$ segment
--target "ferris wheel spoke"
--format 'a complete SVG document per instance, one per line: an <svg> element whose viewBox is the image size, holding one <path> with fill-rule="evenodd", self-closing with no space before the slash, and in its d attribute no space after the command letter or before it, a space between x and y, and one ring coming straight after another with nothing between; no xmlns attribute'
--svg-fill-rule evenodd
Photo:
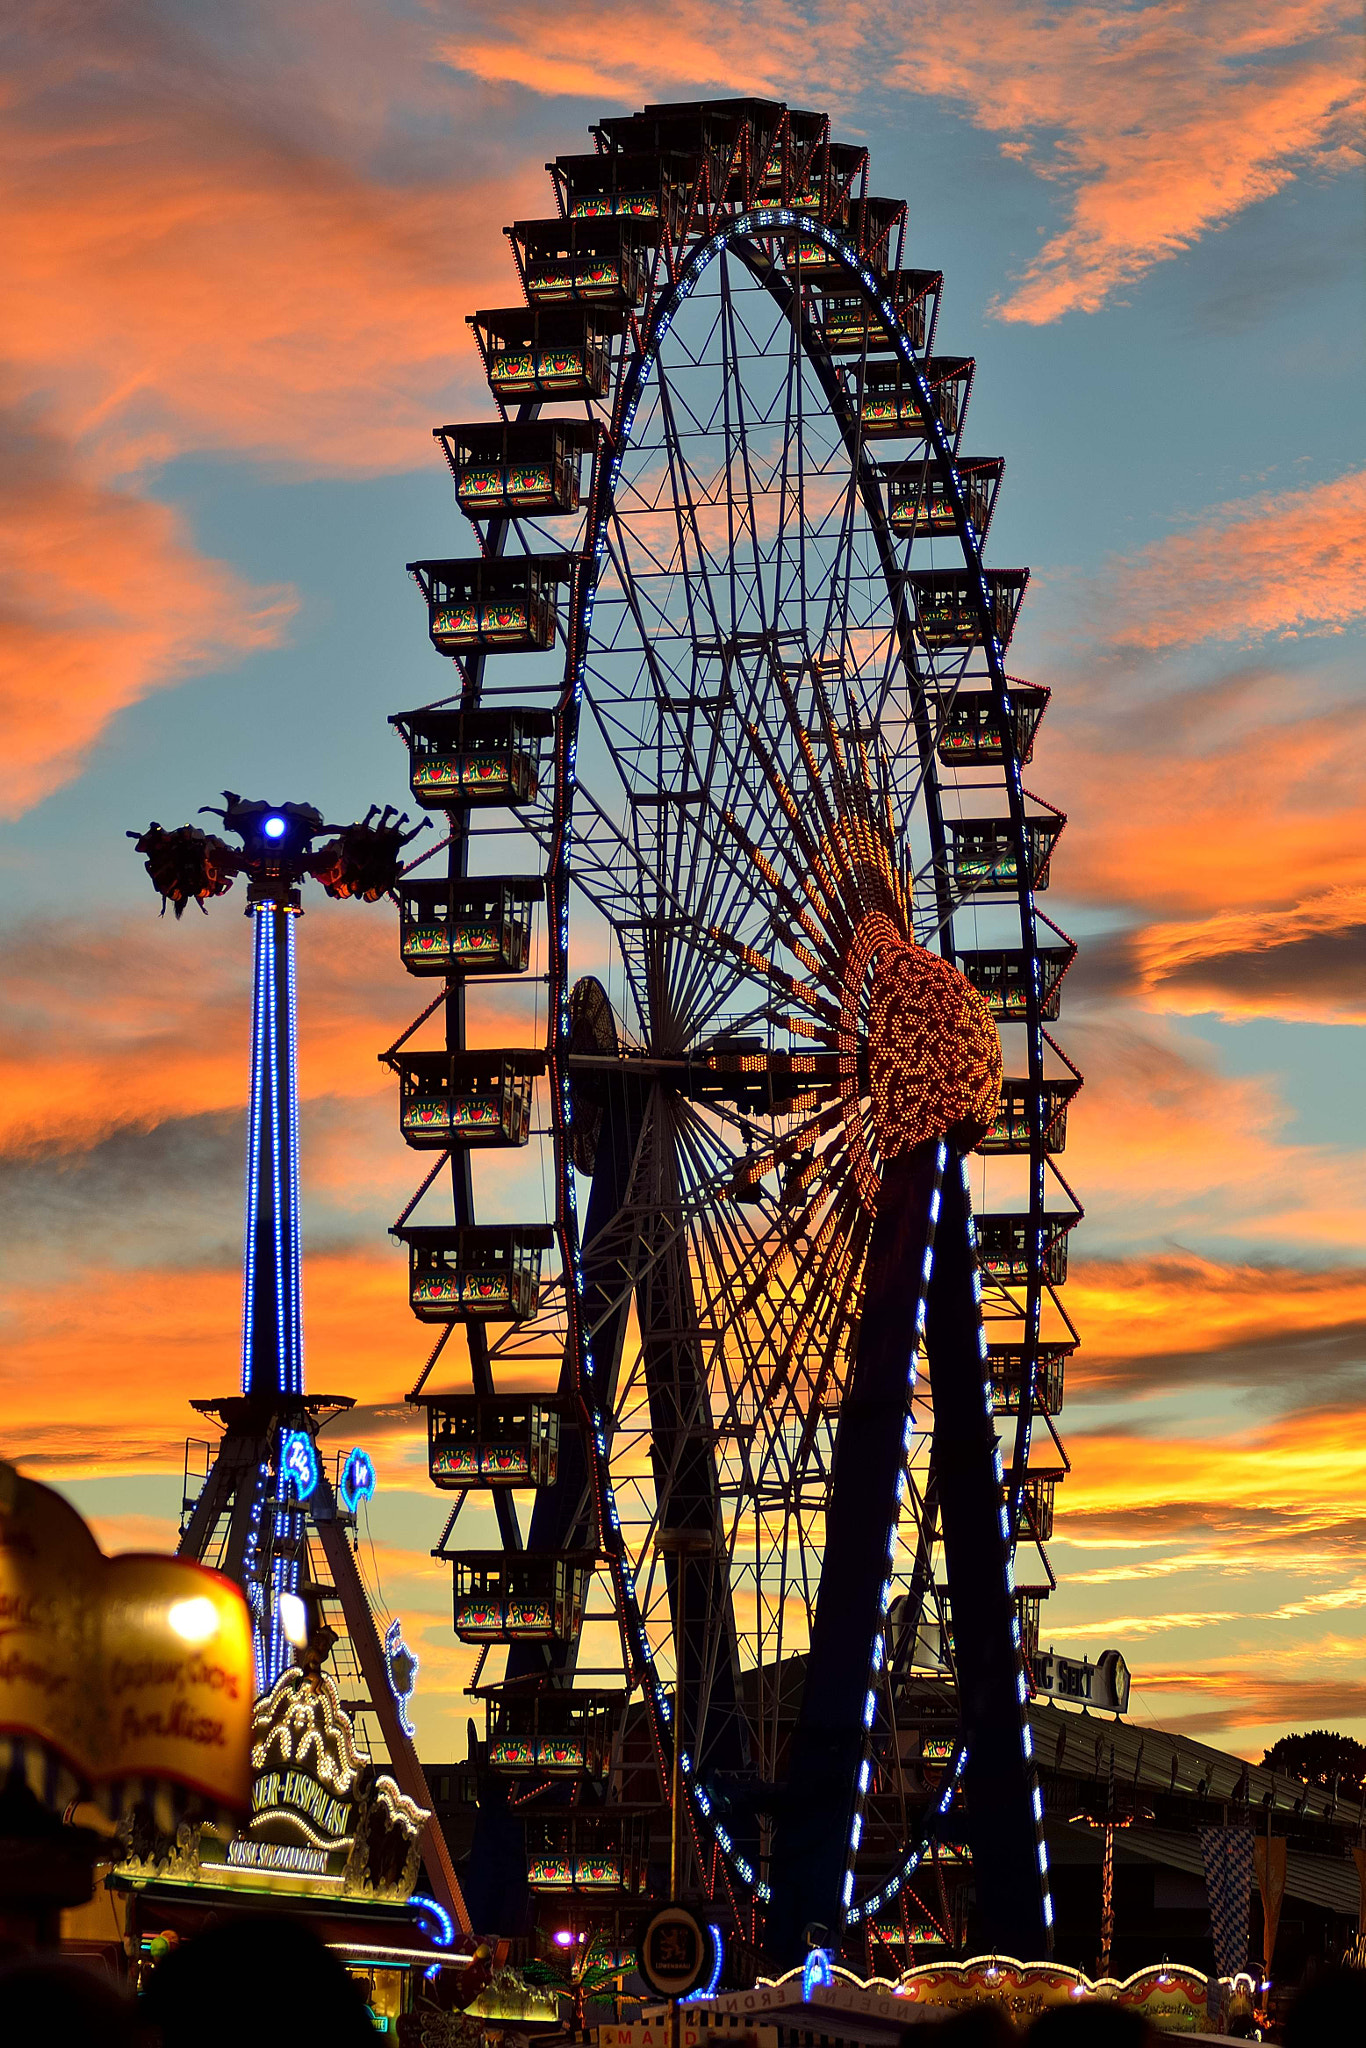
<svg viewBox="0 0 1366 2048"><path fill-rule="evenodd" d="M801 1323L800 1304L794 1310L790 1293L775 1303L766 1291L756 1296L748 1290L743 1298L743 1311L733 1292L724 1304L727 1311L726 1323L745 1359L744 1389L751 1409L767 1434L768 1449L755 1469L756 1483L763 1479L776 1458L781 1463L788 1453L788 1417L799 1413L798 1405L814 1383L811 1376L795 1370L798 1344L803 1344L818 1318ZM839 1345L844 1335L837 1318L832 1327L831 1343ZM799 1327L790 1331L783 1326L792 1324L795 1316ZM779 1269L791 1260L776 1262ZM836 1256L841 1247L835 1238Z"/></svg>
<svg viewBox="0 0 1366 2048"><path fill-rule="evenodd" d="M677 427L672 387L661 362L656 367L657 391L671 488L681 570L684 582L687 610L687 629L694 643L709 636L701 629L704 620L718 640L722 635L721 615L707 568L695 497L694 478ZM702 603L699 607L695 578L688 568L688 533L696 539Z"/></svg>
<svg viewBox="0 0 1366 2048"><path fill-rule="evenodd" d="M766 1290L771 1286L782 1267L793 1256L793 1248L786 1237L779 1236L768 1250L756 1244L756 1255L747 1274L745 1266L737 1265L730 1275L732 1312L738 1321L756 1312ZM831 1233L837 1226L841 1197L836 1190L829 1212L810 1239L810 1255L820 1257Z"/></svg>
<svg viewBox="0 0 1366 2048"><path fill-rule="evenodd" d="M798 852L798 859L791 865L816 914L829 928L838 914L834 894L820 885L816 877L823 864L818 846L804 824L795 793L757 727L749 725L747 732L755 761L771 791Z"/></svg>
<svg viewBox="0 0 1366 2048"><path fill-rule="evenodd" d="M736 1286L757 1260L765 1257L764 1243L756 1237L745 1244L732 1228L728 1207L693 1201L690 1206L709 1323L729 1333L729 1340L740 1354L744 1364L738 1379L730 1371L730 1351L723 1348L726 1378L724 1406L714 1416L717 1430L740 1429L745 1423L740 1411L746 1402L758 1413L768 1398L763 1381L761 1360L767 1351L752 1348L751 1329L759 1303L745 1295L746 1309L740 1314ZM772 1332L758 1315L760 1347L771 1341ZM694 1164L694 1178L702 1178Z"/></svg>
<svg viewBox="0 0 1366 2048"><path fill-rule="evenodd" d="M757 613L758 630L765 633L770 629L763 570L760 556L754 482L742 380L739 369L734 310L730 287L730 263L724 251L719 262L723 331L723 398L725 409L725 431L728 519L730 523L728 555L731 564L732 630L738 633L742 628L735 595L740 581L734 569L737 548L736 511L739 506L739 533L747 539L752 566L752 603ZM736 494L733 482L737 448L743 481L743 495Z"/></svg>
<svg viewBox="0 0 1366 2048"><path fill-rule="evenodd" d="M790 1404L800 1432L793 1457L801 1469L824 1462L818 1458L817 1437L825 1428L824 1409L833 1389L840 1394L850 1366L849 1343L850 1322L856 1304L868 1234L862 1217L852 1217L846 1233L833 1239L825 1265L824 1279L831 1286L836 1312L832 1315L828 1307L818 1316L802 1310L784 1349L774 1357L774 1377L785 1404Z"/></svg>
<svg viewBox="0 0 1366 2048"><path fill-rule="evenodd" d="M791 1383L796 1359L805 1355L820 1322L828 1327L823 1348L817 1353L804 1395L807 1402L807 1432L827 1391L838 1358L842 1366L848 1342L848 1328L861 1282L862 1264L871 1228L863 1211L850 1207L842 1231L833 1233L823 1252L819 1268L811 1274L791 1337L774 1358L771 1398ZM818 1303L811 1298L820 1290L829 1290Z"/></svg>
<svg viewBox="0 0 1366 2048"><path fill-rule="evenodd" d="M777 481L778 514L774 553L774 605L776 617L784 616L794 590L800 607L803 600L801 539L804 520L804 494L801 487L804 470L804 419L801 403L802 384L797 332L785 316L777 331L784 334L786 358L784 382L784 422ZM794 514L799 546L790 566L791 585L785 583L784 568L788 552L789 513ZM795 459L797 482L795 492L790 481Z"/></svg>
<svg viewBox="0 0 1366 2048"><path fill-rule="evenodd" d="M856 533L856 513L861 504L857 471L851 468L840 502L839 534L833 570L825 596L825 612L821 634L822 645L835 644L838 659L843 663L848 658L849 616Z"/></svg>

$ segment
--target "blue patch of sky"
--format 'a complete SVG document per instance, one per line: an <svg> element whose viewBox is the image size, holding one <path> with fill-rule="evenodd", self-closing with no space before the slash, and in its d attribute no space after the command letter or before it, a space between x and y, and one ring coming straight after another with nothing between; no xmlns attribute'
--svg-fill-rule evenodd
<svg viewBox="0 0 1366 2048"><path fill-rule="evenodd" d="M1360 1026L1287 1022L1265 1017L1232 1024L1210 1014L1182 1018L1182 1030L1210 1047L1223 1073L1240 1077L1272 1076L1277 1102L1288 1114L1278 1134L1283 1141L1352 1152L1366 1146L1366 1093L1361 1084L1362 1038Z"/></svg>

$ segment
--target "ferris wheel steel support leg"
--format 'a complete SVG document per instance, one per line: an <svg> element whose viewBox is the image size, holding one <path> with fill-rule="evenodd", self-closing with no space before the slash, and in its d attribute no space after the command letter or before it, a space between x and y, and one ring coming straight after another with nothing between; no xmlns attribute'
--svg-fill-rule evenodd
<svg viewBox="0 0 1366 2048"><path fill-rule="evenodd" d="M1051 1913L1041 1827L1034 1810L1036 1775L1030 1753L1022 1661L1002 1516L1002 1477L981 1341L981 1312L968 1236L969 1210L963 1178L955 1158L945 1176L937 1250L928 1299L927 1352L933 1401L941 1520L954 1639L960 1719L969 1749L964 1784L978 1916L977 1940L981 1947L1031 1961L1051 1955Z"/></svg>
<svg viewBox="0 0 1366 2048"><path fill-rule="evenodd" d="M933 1140L887 1162L869 1249L857 1349L838 1422L822 1570L799 1720L792 1741L786 1790L775 1827L766 1947L771 1962L782 1968L804 1960L807 1926L815 1922L833 1938L842 1921L842 1886L864 1744L870 1656L884 1624L880 1598L888 1570L888 1530L896 1511L908 1388L936 1184L938 1147Z"/></svg>
<svg viewBox="0 0 1366 2048"><path fill-rule="evenodd" d="M642 1129L643 1107L640 1087L613 1078L604 1085L605 1102L585 1221L583 1248L585 1321L594 1328L593 1355L599 1397L605 1410L612 1406L630 1302L613 1228L628 1198L632 1168ZM588 1464L580 1431L572 1428L562 1435L556 1483L536 1493L527 1542L529 1552L551 1552L591 1546L595 1533L582 1517L590 1497ZM550 1652L537 1645L513 1645L508 1654L508 1678L570 1668L565 1650ZM559 1379L559 1394L573 1396L578 1390L575 1358L566 1352Z"/></svg>
<svg viewBox="0 0 1366 2048"><path fill-rule="evenodd" d="M223 1571L239 1583L243 1582L248 1558L252 1550L254 1533L259 1524L252 1511L268 1484L270 1447L268 1443L251 1447L258 1452L237 1480L228 1534L222 1562Z"/></svg>
<svg viewBox="0 0 1366 2048"><path fill-rule="evenodd" d="M661 1091L656 1090L651 1108L648 1195L657 1223L670 1237L637 1286L637 1308L651 1424L651 1460L659 1509L657 1537L691 1535L701 1547L662 1543L671 1626L678 1642L681 1619L683 1680L678 1729L702 1776L743 1771L749 1762L739 1716L738 1651L722 1536L723 1526L707 1382L700 1351L697 1309L682 1210L672 1116Z"/></svg>
<svg viewBox="0 0 1366 2048"><path fill-rule="evenodd" d="M626 1202L644 1117L640 1086L613 1077L604 1086L605 1103L585 1220L583 1259L585 1272L584 1313L595 1332L592 1356L604 1407L611 1407L631 1298L625 1289L615 1224ZM482 1784L466 1876L470 1906L480 1926L520 1931L528 1912L523 1821L508 1805L505 1785L490 1777ZM533 1554L591 1547L589 1470L580 1430L571 1427L562 1434L556 1481L536 1493L525 1547ZM564 1684L571 1682L577 1645L512 1644L506 1666L508 1681L537 1677ZM576 1359L566 1352L557 1390L570 1397L578 1391Z"/></svg>

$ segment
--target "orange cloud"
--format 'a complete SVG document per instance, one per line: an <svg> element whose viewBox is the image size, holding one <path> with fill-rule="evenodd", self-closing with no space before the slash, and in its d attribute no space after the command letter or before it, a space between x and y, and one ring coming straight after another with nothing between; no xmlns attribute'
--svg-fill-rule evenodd
<svg viewBox="0 0 1366 2048"><path fill-rule="evenodd" d="M1360 1683L1360 1639L1351 1619L1366 1599L1362 1562L1366 1535L1359 1507L1366 1457L1349 1422L1360 1405L1356 1393L1339 1407L1313 1406L1270 1415L1242 1404L1236 1429L1206 1429L1169 1407L1166 1422L1140 1433L1119 1426L1071 1432L1072 1471L1058 1498L1054 1556L1062 1582L1048 1614L1047 1632L1056 1639L1154 1643L1153 1664L1162 1662L1162 1643L1178 1632L1199 1632L1201 1662L1255 1652L1264 1672L1294 1676L1333 1657ZM1322 1625L1342 1614L1348 1632L1324 1637ZM1143 1668L1142 1686L1163 1689L1163 1678Z"/></svg>
<svg viewBox="0 0 1366 2048"><path fill-rule="evenodd" d="M602 100L602 113L618 111L622 102L694 97L703 92L744 92L779 99L810 86L813 45L834 62L825 92L852 90L857 66L849 59L861 40L857 10L850 10L844 64L838 61L828 32L784 0L760 9L744 2L720 12L694 0L670 7L629 1L579 13L566 6L549 14L533 5L495 9L484 20L463 9L457 26L437 34L433 49L453 69L491 83L544 94ZM566 150L582 146L572 138L561 146Z"/></svg>
<svg viewBox="0 0 1366 2048"><path fill-rule="evenodd" d="M251 971L240 886L205 917L158 918L149 884L146 915L93 923L47 918L6 934L7 1021L0 1034L0 1151L29 1152L85 1148L116 1129L149 1129L166 1120L241 1107L247 1096ZM330 903L316 891L298 928L300 1094L303 1099L393 1097L395 1083L378 1057L431 1001L431 985L412 980L400 967L393 906ZM518 1046L535 1042L534 991L499 991L471 993L470 1043ZM393 1145L411 1167L413 1157L398 1143L395 1111ZM436 1043L431 1027L412 1044ZM135 872L138 860L130 845L125 857Z"/></svg>
<svg viewBox="0 0 1366 2048"><path fill-rule="evenodd" d="M149 887L147 916L94 927L47 921L12 935L7 954L10 1022L0 1053L5 1104L0 1141L8 1150L86 1145L119 1127L149 1128L169 1118L240 1106L246 1098L251 969L240 921L225 904L201 924L193 910L182 923L156 917ZM417 1010L412 984L399 972L392 911L349 905L311 908L301 927L300 1088L305 1097L378 1093L386 1078L375 1057Z"/></svg>
<svg viewBox="0 0 1366 2048"><path fill-rule="evenodd" d="M1289 1349L1298 1338L1345 1330L1366 1338L1366 1271L1358 1267L1308 1271L1285 1264L1222 1263L1187 1252L1171 1252L1155 1257L1106 1260L1079 1256L1068 1283L1068 1306L1086 1337L1069 1376L1079 1390L1108 1378L1107 1368L1128 1364L1153 1363L1155 1383L1170 1387L1173 1375L1160 1369L1170 1360L1194 1373L1200 1355L1267 1347L1266 1372L1279 1376L1277 1348Z"/></svg>
<svg viewBox="0 0 1366 2048"><path fill-rule="evenodd" d="M217 60L191 28L139 20L135 9L93 8L81 36L48 48L37 31L15 67L0 190L5 217L6 350L11 386L107 468L146 464L188 450L223 448L293 463L312 475L416 468L431 460L430 429L460 382L473 397L481 381L463 316L492 289L497 302L516 290L501 229L535 189L549 198L536 153L500 176L463 136L438 176L421 128L406 140L391 97L404 79L360 9L334 14L321 58L306 20L281 12L273 34L290 45ZM422 57L395 22L393 40L421 93Z"/></svg>
<svg viewBox="0 0 1366 2048"><path fill-rule="evenodd" d="M1003 319L1043 325L1071 311L1095 311L1151 269L1290 182L1302 169L1352 161L1363 101L1355 51L1360 22L1343 0L1284 0L1251 14L1238 0L1155 0L1155 4L1059 9L987 2L953 18L957 51L931 64L920 89L941 90L953 76L976 124L1027 142L1008 150L1072 194L1068 224L1048 240L997 309ZM911 55L898 79L910 84L916 63Z"/></svg>
<svg viewBox="0 0 1366 2048"><path fill-rule="evenodd" d="M151 691L208 668L224 667L282 640L296 605L283 586L253 587L224 564L197 554L178 515L168 508L83 477L55 437L20 427L0 423L0 641L0 815L19 812L78 771L113 716Z"/></svg>
<svg viewBox="0 0 1366 2048"><path fill-rule="evenodd" d="M1157 695L1129 673L1106 676L1102 671L1090 689L1058 687L1046 737L1047 766L1037 770L1042 788L1065 792L1069 821L1053 863L1054 888L1074 900L1121 905L1160 919L1185 920L1215 913L1277 913L1333 891L1366 887L1366 817L1361 804L1356 749L1366 737L1366 708L1356 703L1305 705L1303 687L1290 676L1249 677Z"/></svg>
<svg viewBox="0 0 1366 2048"><path fill-rule="evenodd" d="M1289 1414L1243 1428L1223 1440L1172 1433L1145 1435L1139 1457L1132 1432L1092 1431L1077 1439L1074 1465L1058 1510L1116 1509L1182 1501L1255 1500L1261 1507L1298 1509L1311 1500L1319 1510L1358 1509L1366 1472L1366 1444L1355 1431L1344 1436L1341 1415L1315 1411Z"/></svg>
<svg viewBox="0 0 1366 2048"><path fill-rule="evenodd" d="M1294 1675L1221 1660L1195 1668L1180 1666L1142 1671L1141 1691L1145 1709L1156 1693L1212 1703L1193 1712L1165 1712L1161 1725L1196 1736L1228 1733L1235 1737L1236 1751L1260 1762L1262 1749L1283 1733L1326 1724L1340 1729L1366 1720L1366 1680L1319 1669L1319 1645L1307 1659L1302 1649L1296 1650L1296 1662L1313 1666L1312 1675ZM1256 1743L1236 1742L1238 1732L1259 1730Z"/></svg>
<svg viewBox="0 0 1366 2048"><path fill-rule="evenodd" d="M1366 1022L1366 888L1337 888L1283 910L1224 912L1196 922L1153 925L1135 934L1131 946L1138 990L1149 1008L1189 1014L1214 1011L1229 1022L1268 1014L1284 1021L1348 1023Z"/></svg>
<svg viewBox="0 0 1366 2048"><path fill-rule="evenodd" d="M7 1293L0 1384L4 1455L72 1477L131 1470L179 1472L184 1437L206 1433L187 1403L236 1391L240 1384L241 1279L239 1270L170 1263L160 1268L127 1270L100 1264L97 1253L83 1246L71 1256L62 1285L13 1286ZM405 1264L398 1249L306 1258L304 1280L305 1343L308 1385L373 1403L401 1401L430 1347L407 1308Z"/></svg>
<svg viewBox="0 0 1366 2048"><path fill-rule="evenodd" d="M1340 633L1366 609L1366 472L1325 485L1216 507L1192 529L1115 560L1093 594L1091 660L1059 675L1041 745L1040 786L1065 793L1069 822L1054 862L1054 886L1071 900L1117 906L1148 921L1092 942L1069 986L1075 998L1090 993L1136 999L1151 1010L1344 1022L1361 1016L1366 963L1366 824L1354 762L1366 736L1366 710L1327 679L1250 665L1203 682L1176 681L1148 660L1207 639Z"/></svg>
<svg viewBox="0 0 1366 2048"><path fill-rule="evenodd" d="M1202 514L1193 531L1173 534L1114 562L1103 578L1104 631L1111 644L1157 652L1211 640L1250 642L1261 638L1337 632L1366 615L1366 472L1356 472L1310 487L1225 503Z"/></svg>
<svg viewBox="0 0 1366 2048"><path fill-rule="evenodd" d="M1135 1245L1193 1241L1204 1249L1218 1239L1299 1249L1316 1264L1330 1256L1352 1256L1366 1231L1366 1162L1339 1147L1295 1142L1283 1133L1287 1115L1274 1075L1225 1076L1204 1044L1186 1040L1175 1027L1155 1019L1145 1027L1107 1010L1103 1017L1074 1021L1066 1032L1067 1048L1088 1078L1069 1116L1065 1173L1084 1194L1089 1222L1074 1248L1082 1257L1090 1243Z"/></svg>
<svg viewBox="0 0 1366 2048"><path fill-rule="evenodd" d="M324 59L307 20L279 11L264 40L224 61L191 28L128 6L85 9L79 39L64 35L47 12L36 15L10 53L7 123L0 149L0 205L6 221L0 276L7 312L0 383L26 425L7 433L0 511L6 582L0 632L0 811L20 811L78 772L110 718L151 691L279 643L295 603L287 590L252 588L223 565L201 557L177 514L133 491L128 479L187 451L226 450L318 474L387 472L432 462L431 424L488 402L463 316L476 304L516 294L502 227L513 211L542 211L549 197L534 158L500 178L465 142L439 170L420 123L407 139L392 116L405 62L421 97L423 58L397 22L386 40L360 9L331 15ZM460 100L445 79L445 113Z"/></svg>

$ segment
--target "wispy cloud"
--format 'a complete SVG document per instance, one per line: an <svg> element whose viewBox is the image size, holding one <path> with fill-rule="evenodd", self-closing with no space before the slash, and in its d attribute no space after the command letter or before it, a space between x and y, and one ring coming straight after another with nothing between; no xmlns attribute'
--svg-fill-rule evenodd
<svg viewBox="0 0 1366 2048"><path fill-rule="evenodd" d="M36 1470L70 1476L139 1471L180 1471L184 1437L203 1433L204 1425L187 1406L191 1400L233 1393L240 1385L241 1274L237 1262L207 1268L187 1261L147 1269L121 1268L100 1259L98 1246L88 1242L70 1260L65 1286L15 1284L6 1291L0 1405L4 1415L4 1454ZM407 1307L404 1264L396 1248L307 1259L304 1289L305 1339L310 1384L374 1403L392 1403L414 1379L428 1348Z"/></svg>
<svg viewBox="0 0 1366 2048"><path fill-rule="evenodd" d="M1140 1695L1145 1704L1151 1695L1166 1695L1177 1704L1177 1712L1163 1714L1164 1724L1196 1737L1256 1729L1264 1732L1260 1741L1250 1747L1256 1761L1274 1736L1292 1729L1366 1721L1366 1680L1322 1668L1322 1646L1316 1645L1307 1660L1303 1648L1294 1653L1301 1666L1307 1661L1313 1667L1307 1676L1216 1658L1198 1665L1159 1666L1142 1671ZM1210 1702L1192 1711L1180 1711L1182 1699Z"/></svg>
<svg viewBox="0 0 1366 2048"><path fill-rule="evenodd" d="M416 467L430 459L429 430L455 379L477 384L477 361L463 321L494 274L511 283L501 228L521 176L544 182L536 163L489 176L500 150L495 125L480 122L448 79L444 106L426 97L430 79L408 23L387 15L388 38L366 8L340 4L320 38L308 6L279 8L267 22L239 5L213 19L105 4L89 8L76 38L53 10L36 10L15 46L0 187L5 213L6 350L10 388L109 472L192 450L225 449L327 475Z"/></svg>
<svg viewBox="0 0 1366 2048"><path fill-rule="evenodd" d="M8 1021L0 1052L5 1100L0 1139L9 1150L80 1148L123 1128L148 1129L169 1118L235 1109L245 1101L247 1076L243 1055L249 1006L249 963L238 918L158 918L149 884L146 917L111 920L44 919L6 933ZM398 969L393 918L385 907L367 911L320 902L310 909L301 946L311 997L301 1016L300 1082L305 1096L370 1094L385 1085L375 1054L402 1028L414 1006L410 984ZM135 874L138 858L129 846L124 856Z"/></svg>
<svg viewBox="0 0 1366 2048"><path fill-rule="evenodd" d="M1262 639L1336 633L1366 616L1366 472L1358 471L1310 486L1226 502L1203 512L1187 531L1176 532L1114 561L1096 581L1096 601L1103 614L1105 634L1112 645L1157 652L1213 641L1252 643Z"/></svg>
<svg viewBox="0 0 1366 2048"><path fill-rule="evenodd" d="M197 552L182 520L168 507L91 479L57 435L37 430L10 414L0 420L0 815L19 813L79 770L113 716L149 693L204 669L228 666L283 639L295 609L293 593L281 586L254 587L228 567Z"/></svg>
<svg viewBox="0 0 1366 2048"><path fill-rule="evenodd" d="M888 92L943 99L1000 141L1001 153L1030 167L1057 195L1065 218L997 304L1004 319L1038 324L1099 306L1304 171L1350 162L1359 107L1356 13L1341 0L1283 0L1253 16L1236 0L1109 0L1064 9L1006 0L969 0L949 12L925 0L889 13L868 4L739 4L719 13L695 0L668 7L609 1L605 6L467 8L437 32L436 46L453 68L506 88L619 103L721 90L803 98L842 114L875 77Z"/></svg>
<svg viewBox="0 0 1366 2048"><path fill-rule="evenodd" d="M1054 861L1054 886L1068 899L1123 909L1144 922L1177 923L1236 913L1272 913L1366 887L1366 818L1360 802L1355 749L1366 737L1366 705L1314 694L1291 672L1242 680L1237 692L1185 682L1105 669L1098 654L1091 686L1059 684L1038 786L1066 792L1069 824Z"/></svg>
<svg viewBox="0 0 1366 2048"><path fill-rule="evenodd" d="M1141 1397L1201 1386L1284 1388L1291 1380L1303 1401L1331 1400L1366 1369L1366 1273L1356 1266L1319 1270L1296 1268L1279 1259L1262 1264L1217 1261L1186 1252L1165 1251L1154 1256L1106 1260L1082 1253L1069 1280L1069 1306L1087 1335L1069 1383L1079 1393Z"/></svg>
<svg viewBox="0 0 1366 2048"><path fill-rule="evenodd" d="M0 1043L0 1153L80 1151L122 1130L149 1130L166 1120L240 1109L246 1100L250 962L240 919L241 887L208 917L159 918L149 883L144 914L95 919L47 917L4 930L7 1012ZM401 969L392 905L331 904L318 893L300 928L299 1084L304 1100L394 1098L394 1081L377 1057L431 1000ZM529 1043L535 990L500 990L471 1004L471 1044ZM412 1159L399 1143L395 1109L390 1126L395 1157ZM135 876L139 859L129 845L122 856Z"/></svg>
<svg viewBox="0 0 1366 2048"><path fill-rule="evenodd" d="M1050 1612L1046 1630L1049 1641L1069 1641L1081 1639L1107 1642L1182 1631L1204 1629L1244 1618L1233 1610L1180 1610L1150 1614L1123 1614L1089 1618L1082 1623L1072 1624L1056 1621Z"/></svg>
<svg viewBox="0 0 1366 2048"><path fill-rule="evenodd" d="M1282 187L1303 170L1345 163L1355 147L1362 97L1355 51L1360 22L1343 0L1283 0L1253 14L1237 0L1155 0L1155 5L1101 4L1068 8L988 2L969 9L958 54L945 58L943 34L925 83L958 72L961 94L979 125L1011 136L1004 149L1068 192L1069 216L999 303L1002 318L1040 325L1074 311L1094 312L1149 271Z"/></svg>
<svg viewBox="0 0 1366 2048"><path fill-rule="evenodd" d="M430 427L481 384L463 315L512 286L501 221L535 163L497 178L459 135L442 160L429 129L457 121L461 95L445 74L443 107L412 107L434 74L397 16L387 43L363 8L339 5L319 38L310 8L280 9L267 21L238 5L212 17L94 0L75 35L61 9L30 9L7 47L7 112L0 152L0 204L6 223L0 267L7 316L0 351L0 546L0 814L21 811L79 772L112 717L150 692L281 643L295 606L290 590L255 586L199 552L185 520L145 494L157 465L192 452L219 451L308 474L367 474L422 466L431 460ZM409 65L409 126L399 117L397 46Z"/></svg>
<svg viewBox="0 0 1366 2048"><path fill-rule="evenodd" d="M1260 1016L1310 1023L1360 1023L1366 1020L1366 888L1332 888L1318 896L1276 911L1218 912L1200 921L1152 925L1133 934L1126 948L1132 971L1131 989L1150 1008L1182 1013L1214 1012L1230 1022Z"/></svg>
<svg viewBox="0 0 1366 2048"><path fill-rule="evenodd" d="M1141 1509L1164 1503L1251 1499L1270 1508L1300 1513L1310 1504L1325 1518L1355 1515L1366 1470L1366 1446L1343 1434L1346 1411L1318 1410L1290 1412L1247 1423L1223 1439L1203 1437L1176 1426L1141 1437L1120 1430L1073 1432L1074 1469L1059 1500L1060 1527L1065 1513Z"/></svg>
<svg viewBox="0 0 1366 2048"><path fill-rule="evenodd" d="M1331 1256L1353 1260L1366 1228L1366 1160L1337 1144L1300 1142L1285 1128L1290 1120L1274 1074L1224 1075L1209 1047L1167 1018L1143 1020L1106 1011L1077 1019L1066 1032L1066 1044L1088 1078L1069 1115L1067 1171L1086 1192L1089 1226L1077 1246L1079 1259L1122 1245L1136 1252L1168 1250L1175 1242L1206 1250L1264 1244L1270 1265L1290 1253L1317 1267Z"/></svg>

